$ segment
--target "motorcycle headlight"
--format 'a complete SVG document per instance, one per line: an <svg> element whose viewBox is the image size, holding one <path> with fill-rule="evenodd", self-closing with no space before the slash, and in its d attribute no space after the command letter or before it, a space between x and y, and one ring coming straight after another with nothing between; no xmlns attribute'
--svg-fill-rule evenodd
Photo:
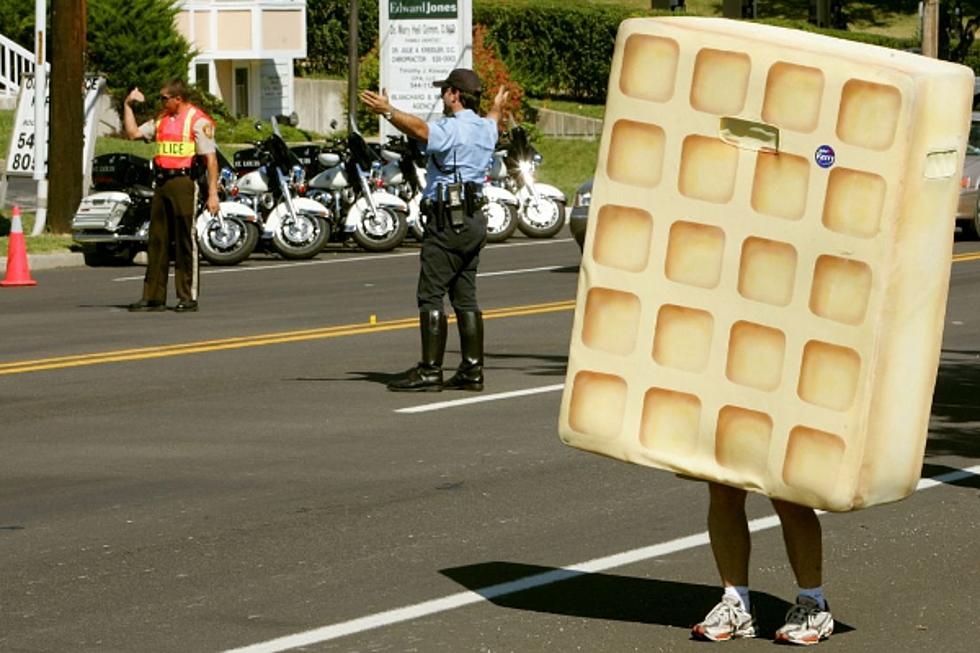
<svg viewBox="0 0 980 653"><path fill-rule="evenodd" d="M543 160L542 156L538 153L534 153L532 156L532 160L534 164L540 164Z"/></svg>
<svg viewBox="0 0 980 653"><path fill-rule="evenodd" d="M271 210L275 203L274 196L270 193L264 193L260 199L261 205L267 210Z"/></svg>
<svg viewBox="0 0 980 653"><path fill-rule="evenodd" d="M521 172L525 174L529 174L533 172L535 168L535 164L531 161L523 160L519 162L518 166Z"/></svg>

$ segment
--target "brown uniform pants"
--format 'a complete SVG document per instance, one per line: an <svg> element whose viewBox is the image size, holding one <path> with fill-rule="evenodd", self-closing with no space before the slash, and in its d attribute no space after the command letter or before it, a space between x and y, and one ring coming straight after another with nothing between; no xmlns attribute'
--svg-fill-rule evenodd
<svg viewBox="0 0 980 653"><path fill-rule="evenodd" d="M158 183L151 205L148 250L148 260L143 289L143 301L166 303L171 241L175 246L175 286L177 299L187 301L197 301L199 276L197 240L194 228L197 186L189 176L178 176Z"/></svg>

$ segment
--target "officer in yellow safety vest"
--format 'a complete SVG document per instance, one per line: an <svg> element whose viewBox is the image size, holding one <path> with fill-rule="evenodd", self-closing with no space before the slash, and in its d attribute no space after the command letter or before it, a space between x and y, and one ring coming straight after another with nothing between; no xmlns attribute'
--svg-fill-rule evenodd
<svg viewBox="0 0 980 653"><path fill-rule="evenodd" d="M163 109L156 119L137 126L131 103L146 100L138 88L133 89L124 100L123 123L125 134L131 139L155 140L157 145L154 159L155 179L155 192L151 206L147 264L141 300L129 305L129 311L164 311L166 307L170 241L175 243L175 287L178 300L174 310L178 312L197 311L199 286L197 241L194 226L197 203L197 185L191 175L191 169L195 156L202 156L206 164L208 192L206 206L209 212L217 213L219 206L217 187L218 168L214 135L214 121L203 111L187 101L187 88L184 80L174 79L163 85L159 97Z"/></svg>

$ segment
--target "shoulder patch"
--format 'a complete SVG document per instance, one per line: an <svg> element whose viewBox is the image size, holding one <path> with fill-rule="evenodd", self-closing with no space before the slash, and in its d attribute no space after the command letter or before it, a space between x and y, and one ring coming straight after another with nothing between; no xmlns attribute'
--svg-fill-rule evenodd
<svg viewBox="0 0 980 653"><path fill-rule="evenodd" d="M209 122L202 127L202 131L205 136L210 139L214 139L214 126Z"/></svg>

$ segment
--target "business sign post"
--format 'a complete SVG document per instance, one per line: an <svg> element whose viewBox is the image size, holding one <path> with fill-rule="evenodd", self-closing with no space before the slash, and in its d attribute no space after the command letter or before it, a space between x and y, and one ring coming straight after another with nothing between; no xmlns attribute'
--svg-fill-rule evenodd
<svg viewBox="0 0 980 653"><path fill-rule="evenodd" d="M472 0L381 0L379 14L380 56L380 87L386 90L393 106L402 111L413 114L427 121L436 117L442 112L442 103L437 89L433 87L433 82L447 77L451 70L458 67L472 68ZM382 119L381 133L383 138L399 132Z"/></svg>

